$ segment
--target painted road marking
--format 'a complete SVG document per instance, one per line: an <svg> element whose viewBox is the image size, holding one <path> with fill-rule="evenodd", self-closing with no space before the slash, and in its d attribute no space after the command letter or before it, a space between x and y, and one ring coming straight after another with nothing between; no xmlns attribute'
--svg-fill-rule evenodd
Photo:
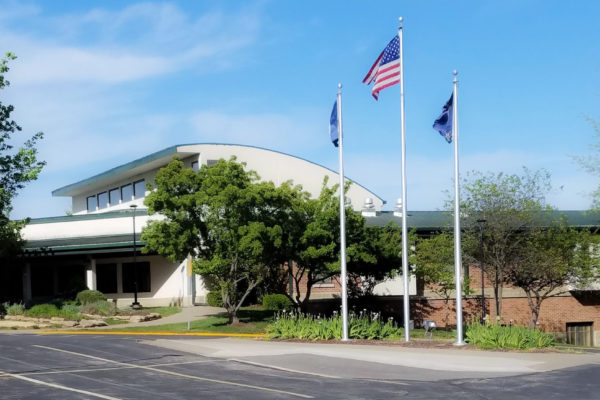
<svg viewBox="0 0 600 400"><path fill-rule="evenodd" d="M41 345L32 345L35 347L74 355L119 365L129 366L161 373L202 381L222 384L225 385L241 387L262 391L278 393L304 398L315 398L312 396L293 392L258 386L245 384L229 381L200 377L161 369L148 366L143 366L129 363L121 362L85 354Z"/></svg>
<svg viewBox="0 0 600 400"><path fill-rule="evenodd" d="M55 370L49 371L31 372L27 372L18 374L22 376L41 375L62 374L80 373L102 371L109 371L138 368L136 366L114 366L116 367L96 368L90 368L67 370ZM152 364L148 365L152 367L173 366L194 364L207 363L214 362L219 360L212 360L208 361L200 361L178 362L168 363ZM3 376L0 372L0 378Z"/></svg>
<svg viewBox="0 0 600 400"><path fill-rule="evenodd" d="M303 371L291 369L283 367L276 366L272 365L239 359L232 358L227 360L231 361L256 366L293 373L298 374L302 374L315 376L332 379L342 379L341 377L337 376L323 374Z"/></svg>
<svg viewBox="0 0 600 400"><path fill-rule="evenodd" d="M136 336L134 335L142 336L146 335L151 336L200 336L237 337L260 338L266 338L266 334L223 333L201 332L166 332L154 331L142 332L134 331L130 332L126 331L64 331L57 330L53 331L43 331L35 332L38 334L51 335L99 335L97 336L106 335L123 335Z"/></svg>
<svg viewBox="0 0 600 400"><path fill-rule="evenodd" d="M55 384L39 380L16 374L0 371L1 376L7 376L12 378L26 381L37 384L51 387L63 390L68 391L79 393L90 396L110 400L122 400L122 399L110 396L88 391L74 388L62 385Z"/></svg>

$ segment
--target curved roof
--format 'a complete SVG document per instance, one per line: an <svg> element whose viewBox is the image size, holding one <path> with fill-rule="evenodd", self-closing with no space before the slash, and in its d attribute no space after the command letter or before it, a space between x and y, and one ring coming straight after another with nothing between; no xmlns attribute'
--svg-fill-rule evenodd
<svg viewBox="0 0 600 400"><path fill-rule="evenodd" d="M164 166L175 156L182 158L188 157L199 153L190 148L192 146L232 146L250 149L255 149L281 155L305 162L324 169L334 174L338 172L319 164L306 159L278 151L256 146L235 144L219 143L190 143L171 146L143 157L110 169L104 172L57 189L52 192L52 196L74 196L83 193L88 190L90 186L100 185L130 175L146 172L150 170ZM385 205L385 200L371 191L369 189L347 177L346 178L357 186L370 193Z"/></svg>

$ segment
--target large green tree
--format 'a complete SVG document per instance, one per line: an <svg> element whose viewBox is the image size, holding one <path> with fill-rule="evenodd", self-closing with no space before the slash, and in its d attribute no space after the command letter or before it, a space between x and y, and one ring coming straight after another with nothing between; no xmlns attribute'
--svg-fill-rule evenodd
<svg viewBox="0 0 600 400"><path fill-rule="evenodd" d="M37 160L37 143L44 135L40 132L24 141L23 145L17 148L11 143L12 135L21 131L21 127L10 117L15 107L0 102L0 259L11 257L21 249L22 245L20 230L25 224L27 220L13 221L9 220L12 207L12 201L19 191L28 183L36 179L46 162ZM9 81L5 79L5 74L9 71L8 62L17 58L11 53L7 53L0 63L0 89L4 89L9 85Z"/></svg>
<svg viewBox="0 0 600 400"><path fill-rule="evenodd" d="M339 276L341 268L340 259L340 227L338 185L328 186L328 180L325 178L319 197L303 202L299 209L305 227L297 243L294 256L295 266L291 272L291 276L295 289L294 296L288 295L299 308L305 310L311 297L313 287L320 282ZM400 248L401 238L399 229L391 225L384 227L373 226L369 227L365 225L365 218L348 207L346 211L346 255L348 278L354 292L364 293L370 291L375 283L393 275L400 264ZM349 190L349 182L345 190Z"/></svg>
<svg viewBox="0 0 600 400"><path fill-rule="evenodd" d="M204 166L197 172L183 166L181 161L175 160L158 172L155 178L155 187L145 201L150 214L161 213L165 219L150 222L143 231L142 238L146 243L146 251L154 251L175 261L181 261L189 254L194 256L193 269L220 292L231 323L238 322L237 312L252 290L264 280L272 270L279 269L290 256L288 246L295 234L293 204L304 196L299 187L293 187L288 182L276 188L271 182L260 182L256 172L244 170L244 165L233 160L220 160L212 166Z"/></svg>
<svg viewBox="0 0 600 400"><path fill-rule="evenodd" d="M474 171L467 175L462 184L461 197L461 225L466 231L466 236L479 237L479 221L484 220L484 269L493 286L495 310L497 316L502 316L502 294L508 268L521 262L522 248L527 245L527 235L523 234L539 227L539 218L540 212L551 209L546 205L546 196L551 187L549 174L545 171L534 172L524 169L523 174L485 173ZM479 246L471 245L464 248L465 262L478 262L480 255ZM473 240L468 243L478 243Z"/></svg>
<svg viewBox="0 0 600 400"><path fill-rule="evenodd" d="M539 318L542 302L550 297L560 295L572 289L580 289L596 277L598 272L597 237L586 230L579 230L569 226L564 219L554 220L546 218L539 222L542 227L521 232L524 238L523 244L518 251L518 262L509 265L505 272L505 281L514 286L521 288L526 294L531 313L530 322L530 328L536 327Z"/></svg>

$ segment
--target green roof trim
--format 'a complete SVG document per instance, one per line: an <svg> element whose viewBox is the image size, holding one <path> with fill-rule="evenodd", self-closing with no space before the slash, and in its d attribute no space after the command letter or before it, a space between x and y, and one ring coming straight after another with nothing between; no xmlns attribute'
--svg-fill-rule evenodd
<svg viewBox="0 0 600 400"><path fill-rule="evenodd" d="M134 212L129 209L124 209L122 210L117 210L108 212L85 214L61 216L30 219L27 225L66 222L84 221L93 220L98 220L116 218L131 218ZM147 209L143 208L138 208L135 213L136 217L149 215Z"/></svg>
<svg viewBox="0 0 600 400"><path fill-rule="evenodd" d="M453 214L443 211L408 211L407 225L408 229L416 229L419 231L432 231L450 228L453 226ZM593 228L600 227L600 214L588 211L568 210L565 211L557 210L542 213L545 215L554 218L565 217L569 225L580 228ZM392 224L400 226L402 221L401 217L395 217L392 211L383 211L377 213L377 217L366 217L366 225L371 226L384 226L391 222Z"/></svg>
<svg viewBox="0 0 600 400"><path fill-rule="evenodd" d="M45 240L27 241L23 250L24 255L39 253L43 254L54 253L62 253L74 250L88 250L108 248L133 248L133 239L132 235L105 235L101 236L96 236L72 238L51 239ZM136 247L142 247L146 244L140 240L140 234L136 234Z"/></svg>

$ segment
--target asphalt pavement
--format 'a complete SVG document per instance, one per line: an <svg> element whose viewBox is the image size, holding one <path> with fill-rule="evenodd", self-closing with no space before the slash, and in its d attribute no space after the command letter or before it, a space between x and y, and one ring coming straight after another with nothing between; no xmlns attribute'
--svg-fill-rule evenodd
<svg viewBox="0 0 600 400"><path fill-rule="evenodd" d="M0 398L5 399L175 399L205 398L216 399L282 399L305 398L330 399L444 399L454 397L494 400L569 399L596 399L600 390L600 355L592 354L480 352L462 349L419 349L388 346L368 346L352 344L332 344L265 342L254 339L153 337L97 334L76 335L58 334L20 334L0 335Z"/></svg>

